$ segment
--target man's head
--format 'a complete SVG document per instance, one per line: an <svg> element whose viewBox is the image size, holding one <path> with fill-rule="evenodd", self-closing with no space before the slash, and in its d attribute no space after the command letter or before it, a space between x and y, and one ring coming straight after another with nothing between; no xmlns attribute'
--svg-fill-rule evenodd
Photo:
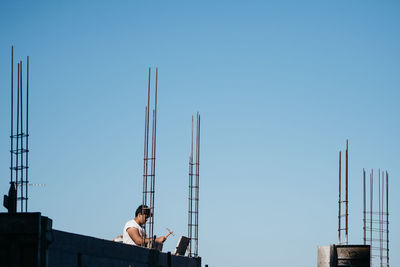
<svg viewBox="0 0 400 267"><path fill-rule="evenodd" d="M137 209L135 213L135 218L137 222L141 225L146 223L147 219L152 216L150 209L150 208L145 205L140 205Z"/></svg>

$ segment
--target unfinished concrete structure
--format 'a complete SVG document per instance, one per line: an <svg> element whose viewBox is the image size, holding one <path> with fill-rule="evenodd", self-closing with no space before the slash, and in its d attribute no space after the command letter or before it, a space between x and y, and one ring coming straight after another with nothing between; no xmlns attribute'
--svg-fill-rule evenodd
<svg viewBox="0 0 400 267"><path fill-rule="evenodd" d="M157 250L134 246L106 240L56 230L52 228L52 220L43 216L39 213L0 213L0 266L15 267L130 267L201 267L201 257L192 258L172 255L170 253L162 253Z"/></svg>
<svg viewBox="0 0 400 267"><path fill-rule="evenodd" d="M371 251L370 246L365 244L363 245L349 245L348 238L348 182L349 178L348 173L348 140L346 140L346 150L345 173L345 200L342 200L341 191L342 193L341 164L341 151L339 151L339 186L338 215L338 245L333 244L329 246L319 246L317 256L318 267L371 267ZM343 230L345 234L345 239L343 243L341 238ZM345 204L345 213L342 215L342 205ZM344 217L345 223L344 227L342 227L342 221Z"/></svg>
<svg viewBox="0 0 400 267"><path fill-rule="evenodd" d="M29 57L27 57L26 90L26 99L23 95L22 61L18 62L17 99L14 98L14 76L13 47L11 47L11 110L10 189L8 195L4 196L4 205L9 213L0 213L0 266L15 267L107 267L201 267L201 257L192 258L164 253L156 249L134 246L97 238L64 232L52 228L52 220L38 213L28 213L28 147L28 95ZM156 75L155 107L153 111L153 119L151 156L148 158L150 86L150 68L149 70L149 96L146 111L145 142L143 204L148 205L154 215L155 172L157 93L157 68ZM153 237L154 216L148 224L148 236ZM16 110L13 106L16 101Z"/></svg>

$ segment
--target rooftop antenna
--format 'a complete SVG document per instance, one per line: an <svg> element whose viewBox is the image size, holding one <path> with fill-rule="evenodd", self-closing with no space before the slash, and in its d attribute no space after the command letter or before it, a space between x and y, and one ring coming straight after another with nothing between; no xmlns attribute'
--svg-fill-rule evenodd
<svg viewBox="0 0 400 267"><path fill-rule="evenodd" d="M339 151L339 195L338 206L339 210L338 217L338 245L342 244L341 240L341 237L342 231L345 231L345 241L343 244L348 245L348 140L346 140L346 155L345 176L345 198L344 202L341 198L342 185L341 182L341 151ZM341 224L343 216L345 220L345 226L346 227L342 228ZM343 215L342 212L342 204L345 203L345 214Z"/></svg>
<svg viewBox="0 0 400 267"><path fill-rule="evenodd" d="M387 171L385 172L378 169L378 179L375 183L378 182L378 201L374 198L374 173L372 168L370 174L369 197L369 212L366 208L367 198L367 192L365 169L363 169L363 205L364 211L363 209L364 244L369 244L371 248L371 260L370 265L372 266L389 267L389 175ZM376 208L376 204L378 204L378 211L374 211L374 203Z"/></svg>
<svg viewBox="0 0 400 267"><path fill-rule="evenodd" d="M14 49L11 45L11 107L10 114L11 118L10 149L10 185L9 194L4 196L4 205L8 210L9 213L16 213L18 210L18 203L20 212L28 212L28 172L29 132L28 122L29 106L29 56L27 57L26 72L26 97L25 102L23 96L23 65L21 60L17 65L17 94L16 123L14 116ZM25 117L23 112L24 103L25 105ZM16 126L16 133L14 130L14 126Z"/></svg>
<svg viewBox="0 0 400 267"><path fill-rule="evenodd" d="M155 102L154 107L152 113L152 131L151 154L150 159L148 155L149 143L149 126L150 94L151 68L149 68L148 87L148 96L147 105L145 108L145 126L144 149L144 159L143 182L143 194L142 205L147 206L152 215L149 219L144 226L147 236L153 241L148 244L150 248L154 241L153 231L154 227L154 205L155 183L155 176L156 142L156 130L157 108L157 97L158 75L158 68L156 68L155 89ZM142 209L142 214L144 215L147 209ZM150 167L150 175L149 172L149 165Z"/></svg>
<svg viewBox="0 0 400 267"><path fill-rule="evenodd" d="M197 111L196 118L196 137L195 146L195 162L193 162L194 158L193 157L193 115L192 118L192 125L191 146L191 150L189 158L189 200L188 223L188 236L189 240L188 253L189 257L198 257L198 228L199 220L198 222L199 214L199 176L200 142L200 115ZM193 173L193 168L195 170Z"/></svg>

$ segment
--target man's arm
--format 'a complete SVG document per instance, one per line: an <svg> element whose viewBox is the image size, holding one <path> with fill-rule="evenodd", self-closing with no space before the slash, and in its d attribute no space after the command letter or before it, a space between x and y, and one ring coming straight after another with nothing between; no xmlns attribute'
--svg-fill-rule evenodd
<svg viewBox="0 0 400 267"><path fill-rule="evenodd" d="M131 227L126 230L133 241L138 245L143 245L143 238L140 236L139 231L137 228ZM164 236L162 236L155 239L156 242L161 243L165 242L167 238L171 233L168 233ZM145 238L144 242L146 245L149 241L149 238Z"/></svg>
<svg viewBox="0 0 400 267"><path fill-rule="evenodd" d="M139 231L137 228L131 227L126 230L130 237L134 242L135 244L139 245L143 245L143 238L140 236ZM149 240L148 238L145 238L144 243L147 244Z"/></svg>
<svg viewBox="0 0 400 267"><path fill-rule="evenodd" d="M156 238L155 241L161 243L165 242L168 237L168 236L172 233L170 232L168 233L164 236Z"/></svg>

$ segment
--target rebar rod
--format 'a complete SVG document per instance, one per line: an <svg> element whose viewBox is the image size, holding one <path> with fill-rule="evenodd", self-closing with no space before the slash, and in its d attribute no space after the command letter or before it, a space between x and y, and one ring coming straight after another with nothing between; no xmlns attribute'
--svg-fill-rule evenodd
<svg viewBox="0 0 400 267"><path fill-rule="evenodd" d="M19 90L20 84L20 73L19 75L20 69L20 65L18 62L17 67L18 67L17 92L17 121L16 125L17 127L16 142L16 150L15 154L16 158L15 170L16 176L16 182L17 200L17 204L18 202L18 196L19 174L18 168L19 164L18 152L19 150L19 117L20 117L19 113L20 95L19 97L20 92L20 88Z"/></svg>
<svg viewBox="0 0 400 267"><path fill-rule="evenodd" d="M192 245L192 225L193 209L192 205L193 199L192 193L193 189L193 114L192 117L191 138L191 146L189 158L189 205L188 210L189 208L188 217L188 236L189 240L188 251L188 256L191 257Z"/></svg>
<svg viewBox="0 0 400 267"><path fill-rule="evenodd" d="M146 146L147 134L146 136L147 130L147 125L148 121L147 112L148 108L146 105L145 110L145 121L144 140L144 158L143 165L144 163L143 172L143 189L142 204L145 205L146 205L146 196L147 186L146 167L147 158L146 154L147 154Z"/></svg>
<svg viewBox="0 0 400 267"><path fill-rule="evenodd" d="M381 173L379 168L378 171L378 206L379 204L378 211L378 220L379 242L379 252L380 266L382 267L382 243L381 228L382 224L381 226Z"/></svg>
<svg viewBox="0 0 400 267"><path fill-rule="evenodd" d="M383 263L384 259L383 260L384 254L384 233L383 235L384 229L384 196L385 192L384 187L384 171L382 171L382 180L381 191L382 189L381 198L381 211L380 218L381 218L380 222L381 228L380 226L381 232L380 231L381 239L381 252L382 256L381 257L382 265L383 267Z"/></svg>
<svg viewBox="0 0 400 267"><path fill-rule="evenodd" d="M372 248L373 244L372 233L372 228L373 204L373 169L371 170L370 179L370 230L370 245ZM372 264L372 256L371 258L371 266Z"/></svg>
<svg viewBox="0 0 400 267"><path fill-rule="evenodd" d="M363 237L364 245L366 245L366 176L365 169L363 169Z"/></svg>
<svg viewBox="0 0 400 267"><path fill-rule="evenodd" d="M346 219L345 236L345 241L347 246L348 244L348 140L346 140L346 204L345 202L346 208L346 214L345 221Z"/></svg>
<svg viewBox="0 0 400 267"><path fill-rule="evenodd" d="M152 214L151 219L151 237L153 237L154 231L154 220L155 208L154 204L155 194L155 170L156 150L156 138L157 118L157 100L158 80L158 68L156 68L156 72L155 93L155 101L153 113L153 132L152 137L153 135L152 142L152 159L151 164L152 162L152 172L151 170L152 177L151 175L152 180L151 199L151 210Z"/></svg>
<svg viewBox="0 0 400 267"><path fill-rule="evenodd" d="M339 197L338 204L339 208L338 215L338 243L341 244L341 151L339 151Z"/></svg>
<svg viewBox="0 0 400 267"><path fill-rule="evenodd" d="M154 145L155 141L155 111L153 108L153 113L152 134L152 141L151 162L151 166L150 187L150 197L149 195L150 201L150 211L152 215L150 218L149 227L149 237L153 238L154 230L154 200L155 180L155 171L154 167L155 157L155 149Z"/></svg>
<svg viewBox="0 0 400 267"><path fill-rule="evenodd" d="M29 181L28 176L28 165L29 157L28 159L29 151L29 145L28 141L29 137L29 124L28 126L29 118L29 56L27 56L27 67L26 86L26 142L25 169L25 212L29 211L28 210L28 185Z"/></svg>
<svg viewBox="0 0 400 267"><path fill-rule="evenodd" d="M10 158L10 185L13 181L13 146L14 142L13 133L13 46L11 46L11 130L10 139L11 143Z"/></svg>
<svg viewBox="0 0 400 267"><path fill-rule="evenodd" d="M147 205L147 189L148 185L147 181L148 175L148 154L149 134L149 120L150 100L150 95L151 69L149 66L148 87L148 97L146 113L146 119L145 128L146 126L145 132L146 130L145 139L145 155L144 159L145 163L144 173L145 185L146 186L145 191L145 201L143 204L143 205ZM144 215L144 211L143 209L143 213Z"/></svg>
<svg viewBox="0 0 400 267"><path fill-rule="evenodd" d="M149 121L150 99L150 95L151 73L151 69L149 66L148 77L148 92L147 105L145 111L145 130L144 151L144 160L143 181L143 202L142 215L145 215L145 208L147 205L149 192L148 187L148 163L149 159L148 156L149 134ZM147 223L146 222L143 226L145 233L146 231L146 227ZM145 237L143 237L143 241L144 241ZM143 246L145 245L144 242L143 242ZM151 236L148 237L152 238Z"/></svg>
<svg viewBox="0 0 400 267"><path fill-rule="evenodd" d="M387 236L386 241L387 259L387 267L389 266L389 205L388 207L389 199L389 182L388 178L389 176L387 170L386 173L386 218L386 234Z"/></svg>
<svg viewBox="0 0 400 267"><path fill-rule="evenodd" d="M198 203L199 205L198 198L198 112L196 115L196 151L195 178L195 215L194 213L195 219L195 230L194 228L195 234L194 232L195 238L195 249L194 253L197 258L198 254L198 209L199 211Z"/></svg>
<svg viewBox="0 0 400 267"><path fill-rule="evenodd" d="M145 208L147 207L148 197L149 193L148 186L148 162L149 160L148 155L149 133L149 120L150 98L150 85L151 73L151 69L149 66L148 79L148 92L147 105L145 108L145 117L144 150L144 156L143 161L144 159L143 174L143 187L142 208L142 215L145 216L146 212ZM147 224L146 222L143 226L145 233L147 233L146 228ZM145 246L145 235L141 238L143 238L143 242L142 246Z"/></svg>
<svg viewBox="0 0 400 267"><path fill-rule="evenodd" d="M20 112L20 132L19 136L21 145L20 156L21 165L20 166L20 173L21 185L20 183L21 191L20 201L21 203L21 212L23 212L24 208L24 188L25 182L24 184L23 161L24 150L23 137L24 133L23 132L23 86L22 71L23 73L22 61L20 61Z"/></svg>
<svg viewBox="0 0 400 267"><path fill-rule="evenodd" d="M195 231L196 243L195 252L196 258L198 255L198 244L199 240L198 238L199 218L199 178L200 150L200 116L198 112L197 113L197 124L196 145L196 177L195 175L196 181L196 197L195 201L196 205L195 211L196 209L195 218L195 225L196 223Z"/></svg>

